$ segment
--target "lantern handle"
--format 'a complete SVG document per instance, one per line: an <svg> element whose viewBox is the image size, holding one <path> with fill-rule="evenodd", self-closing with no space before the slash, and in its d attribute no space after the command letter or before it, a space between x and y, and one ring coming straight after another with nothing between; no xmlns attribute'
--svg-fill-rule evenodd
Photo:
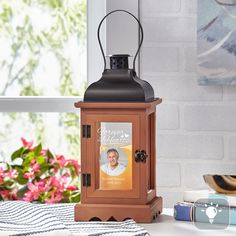
<svg viewBox="0 0 236 236"><path fill-rule="evenodd" d="M99 44L102 54L104 61L104 71L106 68L106 60L104 52L100 38L100 29L103 22L108 16L116 12L124 12L132 16L137 22L139 26L139 31L140 29L141 35L140 42L136 53L133 61L133 68L135 71L135 62L138 54L140 50L141 46L143 42L143 37L144 37L142 25L141 24L137 17L135 16L131 13L125 10L117 9L119 10L115 10L110 12L106 15L104 16L100 22L98 27L97 34Z"/></svg>

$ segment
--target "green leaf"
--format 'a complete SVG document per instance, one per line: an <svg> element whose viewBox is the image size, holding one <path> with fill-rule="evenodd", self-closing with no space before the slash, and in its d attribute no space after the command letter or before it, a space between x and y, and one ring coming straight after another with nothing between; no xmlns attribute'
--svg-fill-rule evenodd
<svg viewBox="0 0 236 236"><path fill-rule="evenodd" d="M22 172L23 171L23 167L20 165L11 165L12 168L18 170L16 171Z"/></svg>
<svg viewBox="0 0 236 236"><path fill-rule="evenodd" d="M23 150L21 156L23 156L23 157L27 154L31 152L30 149L23 148L25 149Z"/></svg>
<svg viewBox="0 0 236 236"><path fill-rule="evenodd" d="M23 161L22 166L23 167L24 167L23 171L25 172L28 171L31 165L31 162L33 158L32 156L27 156L25 160Z"/></svg>
<svg viewBox="0 0 236 236"><path fill-rule="evenodd" d="M45 162L40 165L40 169L41 173L44 173L48 171L46 170L48 170L50 166L46 163Z"/></svg>
<svg viewBox="0 0 236 236"><path fill-rule="evenodd" d="M70 191L66 190L62 193L63 197L64 198L68 199L70 196Z"/></svg>
<svg viewBox="0 0 236 236"><path fill-rule="evenodd" d="M18 190L17 194L17 198L18 197L22 198L24 195L28 190L28 189L26 185L24 186Z"/></svg>
<svg viewBox="0 0 236 236"><path fill-rule="evenodd" d="M24 185L28 183L28 179L25 179L22 172L20 172L17 177L16 180L20 185Z"/></svg>
<svg viewBox="0 0 236 236"><path fill-rule="evenodd" d="M37 172L35 175L34 181L35 181L39 182L41 179L39 174Z"/></svg>
<svg viewBox="0 0 236 236"><path fill-rule="evenodd" d="M24 158L24 156L30 152L30 150L25 148L26 147L21 147L21 148L17 150L14 152L13 153L11 156L11 160L13 161L17 158Z"/></svg>
<svg viewBox="0 0 236 236"><path fill-rule="evenodd" d="M36 162L39 164L43 164L45 161L44 156L41 155L36 157Z"/></svg>
<svg viewBox="0 0 236 236"><path fill-rule="evenodd" d="M80 202L80 192L78 191L77 190L75 194L72 194L70 201L71 202L73 203Z"/></svg>
<svg viewBox="0 0 236 236"><path fill-rule="evenodd" d="M48 159L54 159L54 157L50 150L49 151L48 149L47 154Z"/></svg>
<svg viewBox="0 0 236 236"><path fill-rule="evenodd" d="M5 163L7 166L7 171L8 173L11 169L11 165L9 163Z"/></svg>
<svg viewBox="0 0 236 236"><path fill-rule="evenodd" d="M7 189L11 189L14 184L14 180L12 178L8 177L6 179L5 177L4 183L4 187Z"/></svg>
<svg viewBox="0 0 236 236"><path fill-rule="evenodd" d="M73 165L68 165L67 167L69 168L70 174L72 179L73 179L77 177L75 169Z"/></svg>
<svg viewBox="0 0 236 236"><path fill-rule="evenodd" d="M42 150L42 146L40 142L40 144L34 148L34 152L35 156L36 156L40 155Z"/></svg>
<svg viewBox="0 0 236 236"><path fill-rule="evenodd" d="M17 150L14 152L13 153L11 156L11 160L13 161L17 158L22 157L22 154L24 150L24 147L21 147L21 148Z"/></svg>

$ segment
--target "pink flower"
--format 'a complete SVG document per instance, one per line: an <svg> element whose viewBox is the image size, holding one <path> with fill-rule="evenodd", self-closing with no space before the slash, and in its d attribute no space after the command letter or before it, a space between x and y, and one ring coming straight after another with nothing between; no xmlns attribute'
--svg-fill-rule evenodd
<svg viewBox="0 0 236 236"><path fill-rule="evenodd" d="M26 172L23 177L26 179L34 179L35 177L34 173L31 171L30 172Z"/></svg>
<svg viewBox="0 0 236 236"><path fill-rule="evenodd" d="M41 187L39 187L39 190L42 192L49 192L51 188L50 186L46 184L45 186Z"/></svg>
<svg viewBox="0 0 236 236"><path fill-rule="evenodd" d="M72 159L68 160L62 155L52 155L49 150L42 149L40 153L33 146L33 141L28 141L22 137L21 140L23 144L24 158L27 162L22 161L21 167L26 184L22 187L18 182L17 176L19 175L18 171L13 166L6 164L5 165L0 164L0 195L5 200L23 200L31 202L36 201L50 203L55 203L65 201L71 201L71 194L79 188L75 185L71 184L75 179L79 173L81 168L77 161ZM26 188L26 191L23 197L18 197L17 195L21 188ZM38 148L42 148L39 144Z"/></svg>
<svg viewBox="0 0 236 236"><path fill-rule="evenodd" d="M33 144L33 140L29 141L30 142L26 141L27 140L22 137L21 138L21 139L23 146L30 149L31 148Z"/></svg>
<svg viewBox="0 0 236 236"><path fill-rule="evenodd" d="M3 183L5 173L2 167L0 167L0 184Z"/></svg>
<svg viewBox="0 0 236 236"><path fill-rule="evenodd" d="M40 154L44 156L46 156L46 155L48 151L47 149L42 149Z"/></svg>
<svg viewBox="0 0 236 236"><path fill-rule="evenodd" d="M10 190L0 190L0 195L4 198L9 199L10 194Z"/></svg>
<svg viewBox="0 0 236 236"><path fill-rule="evenodd" d="M51 195L50 199L46 199L45 202L48 203L57 203L61 201L62 199L62 193L58 192L54 193L56 192L52 192Z"/></svg>
<svg viewBox="0 0 236 236"><path fill-rule="evenodd" d="M24 178L29 179L34 179L35 177L35 173L40 173L40 165L34 160L32 160L31 163L31 167L29 171L24 174Z"/></svg>
<svg viewBox="0 0 236 236"><path fill-rule="evenodd" d="M65 188L64 184L62 180L61 181L54 176L51 176L49 179L48 184L52 186L53 187L54 187L59 191L63 191Z"/></svg>
<svg viewBox="0 0 236 236"><path fill-rule="evenodd" d="M46 179L42 179L44 180L40 180L37 184L39 192L48 192L50 190L51 186L49 185L48 184Z"/></svg>
<svg viewBox="0 0 236 236"><path fill-rule="evenodd" d="M38 195L38 187L36 182L35 186L33 183L28 183L27 186L30 191L31 189L31 191L34 195Z"/></svg>
<svg viewBox="0 0 236 236"><path fill-rule="evenodd" d="M25 193L23 199L25 201L31 202L35 199L33 199L33 196L31 192L32 191L29 191Z"/></svg>
<svg viewBox="0 0 236 236"><path fill-rule="evenodd" d="M9 171L11 172L5 173L5 177L16 178L18 174L17 170L13 169L14 170Z"/></svg>
<svg viewBox="0 0 236 236"><path fill-rule="evenodd" d="M40 167L40 164L36 163L34 163L31 167L33 172L40 172L40 169L39 171Z"/></svg>
<svg viewBox="0 0 236 236"><path fill-rule="evenodd" d="M69 186L66 188L66 189L70 191L73 191L78 190L77 186L71 186L73 185Z"/></svg>
<svg viewBox="0 0 236 236"><path fill-rule="evenodd" d="M23 200L28 201L38 200L39 195L39 191L38 186L33 184L34 183L28 183L27 188L28 186L29 191L24 194Z"/></svg>
<svg viewBox="0 0 236 236"><path fill-rule="evenodd" d="M0 176L4 174L4 171L2 167L0 165Z"/></svg>
<svg viewBox="0 0 236 236"><path fill-rule="evenodd" d="M5 174L5 173L4 169L0 166L0 177L3 178L4 178Z"/></svg>
<svg viewBox="0 0 236 236"><path fill-rule="evenodd" d="M71 176L67 173L64 173L61 177L61 179L62 183L66 184L68 182L68 178Z"/></svg>
<svg viewBox="0 0 236 236"><path fill-rule="evenodd" d="M59 168L59 167L54 166L53 169L54 174L56 174L58 172Z"/></svg>
<svg viewBox="0 0 236 236"><path fill-rule="evenodd" d="M65 167L65 166L67 162L68 161L64 159L66 158L62 155L56 155L56 158L62 168Z"/></svg>
<svg viewBox="0 0 236 236"><path fill-rule="evenodd" d="M78 161L70 159L68 160L67 161L66 165L70 165L74 166L74 168L77 176L78 175L80 174L80 164L79 166Z"/></svg>
<svg viewBox="0 0 236 236"><path fill-rule="evenodd" d="M13 189L12 189L11 193L10 193L12 201L13 200L19 200L21 199L17 196L18 190L19 189L15 188Z"/></svg>

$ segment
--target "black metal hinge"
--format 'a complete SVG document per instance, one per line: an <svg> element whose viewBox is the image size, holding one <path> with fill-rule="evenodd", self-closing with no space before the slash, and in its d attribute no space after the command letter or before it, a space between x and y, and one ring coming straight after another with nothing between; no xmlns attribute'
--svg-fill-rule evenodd
<svg viewBox="0 0 236 236"><path fill-rule="evenodd" d="M90 138L91 136L91 126L89 125L83 125L82 128L82 137L85 138Z"/></svg>
<svg viewBox="0 0 236 236"><path fill-rule="evenodd" d="M81 175L83 176L83 186L86 187L91 186L91 174L86 173L86 174Z"/></svg>

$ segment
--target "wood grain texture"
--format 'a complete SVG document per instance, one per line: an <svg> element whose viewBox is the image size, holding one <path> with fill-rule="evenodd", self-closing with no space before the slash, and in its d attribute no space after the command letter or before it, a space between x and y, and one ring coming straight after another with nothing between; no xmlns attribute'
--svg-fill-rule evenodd
<svg viewBox="0 0 236 236"><path fill-rule="evenodd" d="M163 202L161 197L155 197L149 204L141 205L129 205L121 204L123 205L107 204L77 204L75 207L75 221L89 221L94 218L98 220L105 221L109 221L111 218L117 221L122 221L126 219L132 219L139 223L151 223L162 211L163 206Z"/></svg>

